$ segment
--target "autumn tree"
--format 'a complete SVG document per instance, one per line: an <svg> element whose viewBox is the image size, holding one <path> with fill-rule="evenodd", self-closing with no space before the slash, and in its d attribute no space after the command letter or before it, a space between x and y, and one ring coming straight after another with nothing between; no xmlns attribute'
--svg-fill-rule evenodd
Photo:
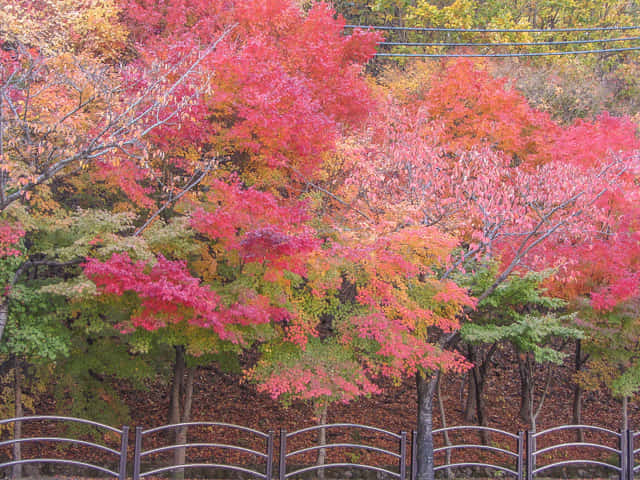
<svg viewBox="0 0 640 480"><path fill-rule="evenodd" d="M619 190L603 199L608 208L607 215L600 224L596 237L589 245L565 246L557 251L564 259L564 266L550 284L551 290L567 299L578 314L576 326L583 330L585 338L577 347L575 356L576 374L577 380L574 393L574 418L579 416L581 404L581 394L584 387L591 389L604 385L623 402L623 425L627 425L627 400L638 388L636 343L638 333L636 327L636 306L639 290L637 223L639 219L637 206L636 189L630 185L621 185ZM616 341L610 341L613 331Z"/></svg>
<svg viewBox="0 0 640 480"><path fill-rule="evenodd" d="M338 35L342 28L325 5L319 5L306 15L289 2L263 8L263 25L254 25L252 2L240 2L236 9L219 6L219 10L204 12L197 3L167 6L159 16L151 14L155 7L144 2L129 4L122 24L117 20L124 9L112 4L102 6L113 11L102 20L114 23L112 32L122 32L122 43L137 42L135 56L122 67L112 66L87 45L77 41L79 33L89 31L82 19L95 18L98 5L91 2L74 18L67 22L68 2L48 2L49 24L61 24L60 39L20 37L21 29L11 25L5 33L3 59L2 147L3 151L2 211L17 218L24 207L41 207L49 215L59 204L63 193L85 208L112 207L111 200L121 194L118 208L133 208L132 223L120 225L120 235L97 231L93 237L76 239L79 256L104 247L111 251L127 250L113 243L128 243L149 261L149 247L141 234L155 221L181 214L186 218L197 209L174 210L172 205L182 198L197 202L198 196L187 197L205 178L217 182L212 172L225 164L241 169L249 157L257 165L235 189L240 190L268 175L264 185L279 186L278 168L290 165L301 175L309 172L343 126L365 114L368 103L366 84L359 79L359 65L373 52L372 43L365 34L350 39ZM4 12L16 21L37 24L42 12L20 3ZM324 70L309 59L305 48L318 48L332 69ZM166 29L152 34L138 22L154 19ZM285 32L299 42L285 42L290 51L282 52L275 47ZM266 97L274 82L282 87L280 95ZM250 238L273 240L269 229ZM287 101L299 97L297 118ZM184 15L202 20L196 25L184 21ZM313 47L312 38L322 39L322 46ZM353 88L346 94L342 83L349 82ZM265 192L269 204L280 201ZM56 251L43 261L56 261ZM218 182L205 188L223 187ZM236 37L228 38L234 27ZM282 127L274 128L276 118Z"/></svg>
<svg viewBox="0 0 640 480"><path fill-rule="evenodd" d="M448 332L459 328L458 317L465 307L473 307L474 301L452 281L440 281L434 272L445 267L457 241L434 228L414 227L398 231L360 232L341 232L326 258L313 262L320 269L309 278L311 294L307 301L317 314L301 317L300 333L292 339L265 344L266 355L249 374L251 378L262 383L259 388L284 401L295 399L312 399L318 408L320 425L326 423L326 410L329 403L338 401L347 402L358 396L380 392L374 381L381 378L390 378L396 381L419 372L434 370L460 373L467 366L462 355L441 348L428 333L436 329ZM321 434L320 444L326 439ZM325 459L321 454L319 464Z"/></svg>
<svg viewBox="0 0 640 480"><path fill-rule="evenodd" d="M438 280L447 280L473 262L488 265L498 262L499 268L493 281L477 294L478 302L485 301L510 275L520 272L523 266L537 270L554 266L566 259L556 256L559 246L589 245L597 236L597 230L609 215L605 199L634 184L637 168L636 138L629 121L604 115L594 122L579 122L567 128L554 124L548 116L529 107L520 95L469 62L450 63L424 87L398 101L390 98L381 116L372 118L367 130L345 145L342 167L347 174L342 182L336 184L352 209L350 215L361 220L359 212L376 221L403 227L409 225L430 225L455 234L461 241L448 266L438 271ZM432 478L431 455L431 401L437 378L437 368L417 374L419 402L418 425L418 478ZM456 339L457 335L436 329L432 338L444 347Z"/></svg>
<svg viewBox="0 0 640 480"><path fill-rule="evenodd" d="M131 195L139 194L131 177L141 180L147 150L146 136L165 122L170 121L190 99L174 92L188 77L200 58L215 49L217 40L191 57L180 59L185 69L182 76L170 78L174 71L159 65L146 69L140 64L113 64L114 55L122 56L126 41L126 29L117 21L119 10L115 5L89 2L78 10L69 2L50 1L40 10L28 2L17 2L2 11L8 22L3 23L0 70L0 209L2 217L16 228L26 230L29 240L22 263L15 266L0 303L0 338L8 321L11 297L25 276L40 269L40 276L69 275L91 247L90 243L103 230L98 227L91 236L83 232L74 239L76 250L74 256L69 256L66 243L59 250L37 240L44 237L37 230L46 230L54 223L69 223L80 218L100 218L100 211L83 215L73 211L79 207L104 209L104 205L80 201L80 193L69 203L69 191L88 190L80 186L78 180L125 163L129 175L116 177L116 183ZM41 18L46 18L47 29L36 28ZM103 217L104 225L117 223ZM108 22L116 22L111 29Z"/></svg>
<svg viewBox="0 0 640 480"><path fill-rule="evenodd" d="M149 131L149 153L142 165L133 158L120 157L118 164L104 162L88 174L97 182L93 188L116 188L127 196L127 203L138 210L134 228L127 230L114 249L112 241L96 240L98 247L84 267L84 272L98 287L98 293L117 302L130 298L130 318L120 326L125 330L150 330L176 350L169 422L188 421L193 369L198 357L218 353L236 353L256 342L281 338L298 339L297 320L305 315L295 300L300 283L307 276L309 256L316 253L323 240L311 221L307 203L299 198L299 189L311 184L325 153L333 148L337 137L364 118L372 103L367 85L360 76L363 63L371 56L376 35L360 33L351 38L341 35L343 20L336 20L326 4L316 4L305 14L295 2L238 1L228 5L205 2L165 2L163 9L153 2L129 1L124 20L137 47L136 63L147 68L161 64L176 77L185 78L171 99L188 98L190 103L180 116ZM222 38L216 49L198 57L197 70L181 59L198 51L211 38ZM174 248L175 228L184 233L192 249ZM186 429L178 429L176 441L184 444ZM147 88L143 80L133 90Z"/></svg>
<svg viewBox="0 0 640 480"><path fill-rule="evenodd" d="M96 394L103 390L103 381L115 374L128 375L129 368L110 369L129 355L164 343L176 351L170 421L188 420L194 364L208 353L235 351L269 335L268 322L283 322L296 308L287 303L287 271L302 273L300 258L318 245L301 203L289 200L342 130L365 115L370 103L367 85L360 78L361 65L373 51L374 35L341 36L341 24L323 4L304 15L292 1L263 6L260 2L241 2L209 9L211 5L167 2L164 10L149 2L85 2L80 9L72 2L51 0L38 9L29 2L15 2L3 11L0 92L0 202L9 264L0 307L0 325L16 337L5 343L17 344L18 292L25 286L68 300L72 307L63 322L73 331L70 352L86 355L84 362L64 361L65 382L86 380ZM133 328L161 332L151 338L139 334L126 345L114 327L126 332ZM26 248L14 256L15 244L24 235ZM83 335L92 348L78 349L77 339ZM262 216L255 216L255 203L265 207ZM84 412L83 405L73 400L74 412ZM110 351L111 364L104 363L104 351ZM187 430L177 431L180 444ZM296 185L284 181L293 173ZM156 30L146 27L155 18ZM262 24L253 22L257 11Z"/></svg>

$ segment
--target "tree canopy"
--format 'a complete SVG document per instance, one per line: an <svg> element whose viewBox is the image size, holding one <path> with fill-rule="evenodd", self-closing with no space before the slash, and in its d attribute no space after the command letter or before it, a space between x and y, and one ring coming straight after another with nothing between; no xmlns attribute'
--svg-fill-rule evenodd
<svg viewBox="0 0 640 480"><path fill-rule="evenodd" d="M543 95L534 96L535 79L501 77L509 65L463 60L388 66L374 78L365 70L383 36L373 31L344 32L345 18L327 3L286 0L139 0L71 2L10 2L0 12L0 329L2 354L19 366L52 361L69 382L84 381L96 390L96 375L125 377L138 382L164 369L171 358L172 382L170 421L189 421L195 366L213 362L237 369L261 391L285 402L310 401L322 412L334 402L380 393L383 379L417 378L418 393L418 479L433 478L431 403L440 373L458 374L479 366L480 345L508 344L528 361L530 383L536 363L560 363L565 356L553 341L574 338L587 343L597 364L579 377L583 384L603 382L617 395L628 397L638 389L636 353L620 354L637 340L640 145L635 119L606 112L606 102L578 111L564 111ZM445 6L427 1L333 2L350 21L457 27L566 27L635 22L637 13L626 1L587 10L578 2L539 3L529 9L499 2L457 1ZM632 56L614 65L605 58L565 64L559 84L578 71L604 72L621 82L615 90L614 113L632 112L623 100L635 83L621 79L636 69ZM603 348L603 333L614 330L622 336L615 349ZM533 77L549 64L530 62L526 71ZM239 357L250 350L254 360L242 366Z"/></svg>

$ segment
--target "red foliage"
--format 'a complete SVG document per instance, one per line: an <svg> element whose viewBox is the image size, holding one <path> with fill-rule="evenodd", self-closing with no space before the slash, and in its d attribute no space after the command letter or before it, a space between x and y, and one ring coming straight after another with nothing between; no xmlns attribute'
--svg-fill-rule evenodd
<svg viewBox="0 0 640 480"><path fill-rule="evenodd" d="M470 60L451 61L442 71L435 75L423 102L416 104L425 106L430 116L437 122L443 124L443 132L442 145L449 151L453 152L486 146L502 151L517 162L524 162L528 165L543 163L549 160L551 155L549 138L554 138L559 128L552 121L548 114L533 109L519 91L509 87L506 79L493 78L489 72Z"/></svg>
<svg viewBox="0 0 640 480"><path fill-rule="evenodd" d="M120 189L129 200L139 207L150 209L154 207L155 203L149 196L154 190L150 187L142 185L149 177L149 171L130 159L125 158L115 163L108 161L96 161L96 168L92 173L93 180L105 182L108 187L115 187Z"/></svg>
<svg viewBox="0 0 640 480"><path fill-rule="evenodd" d="M281 321L291 317L291 313L286 309L273 306L269 298L252 292L245 292L237 303L227 306L222 301L219 295L209 287L203 284L188 271L185 262L167 260L160 254L153 265L143 261L133 262L126 253L113 255L109 260L102 262L95 259L88 259L84 266L85 275L97 285L100 293L120 296L127 292L135 293L140 301L138 311L131 319L131 326L148 330L156 330L169 324L185 321L194 326L210 329L222 338L239 343L242 339L226 327L233 325L254 325ZM125 326L123 330L127 331L131 328Z"/></svg>
<svg viewBox="0 0 640 480"><path fill-rule="evenodd" d="M605 112L593 121L578 119L569 127L560 131L554 141L556 146L555 150L558 160L568 162L576 166L585 168L601 166L604 159L617 155L628 155L635 154L640 147L640 141L636 134L637 126L631 119L624 117L613 117Z"/></svg>
<svg viewBox="0 0 640 480"><path fill-rule="evenodd" d="M150 330L154 330L169 323L177 323L185 319L191 324L213 329L217 333L224 337L227 319L221 312L221 304L219 296L209 288L201 285L199 280L193 277L188 271L184 262L168 260L159 255L156 263L150 266L144 261L133 262L126 253L114 255L103 263L95 259L88 259L84 267L85 274L97 285L102 293L122 296L127 290L136 293L141 300L141 311L131 319L135 326Z"/></svg>
<svg viewBox="0 0 640 480"><path fill-rule="evenodd" d="M363 395L380 393L381 389L369 380L363 372L354 369L347 375L339 375L320 364L311 366L304 365L284 366L273 365L273 369L279 373L266 377L258 386L258 391L267 392L272 398L289 397L302 400L316 400L323 397L328 398L339 396L342 402L347 403Z"/></svg>
<svg viewBox="0 0 640 480"><path fill-rule="evenodd" d="M0 221L0 257L19 256L23 253L15 247L20 240L24 237L25 233L24 229L19 225L12 224L6 221Z"/></svg>
<svg viewBox="0 0 640 480"><path fill-rule="evenodd" d="M603 115L593 122L579 121L568 127L561 127L530 108L521 96L504 88L504 83L472 69L466 61L459 66L449 66L422 100L405 106L391 100L379 118L372 117L370 126L357 147L348 153L350 175L344 183L350 190L360 192L359 207L382 220L402 225L430 224L453 233L461 239L465 247L458 260L499 258L507 274L525 264L536 270L561 265L576 267L582 249L593 250L599 242L609 246L607 256L618 250L614 243L626 252L637 251L637 243L628 234L638 223L637 208L638 192L636 180L640 170L640 144L631 121ZM629 275L614 269L633 268L636 262L624 255L611 262L612 277L627 279L615 288L613 283L605 289L611 294L630 296ZM473 88L456 92L449 82L455 85L471 84ZM522 143L536 138L534 150Z"/></svg>
<svg viewBox="0 0 640 480"><path fill-rule="evenodd" d="M304 203L299 202L278 200L273 194L250 188L244 188L236 181L228 183L217 180L212 183L212 189L208 195L209 211L199 208L192 214L191 225L195 230L220 243L229 251L236 250L245 262L267 263L272 268L278 270L288 270L302 275L306 271L304 265L306 255L321 244L314 231L307 226L308 216Z"/></svg>
<svg viewBox="0 0 640 480"><path fill-rule="evenodd" d="M317 2L306 16L292 0L237 0L225 2L190 0L173 1L123 0L123 11L127 12L125 20L137 41L141 61L169 69L176 68L176 77L185 67L184 56L194 59L203 52L203 47L220 37L227 27L234 25L231 33L201 61L191 81L185 83L173 93L176 98L193 97L178 126L161 127L154 134L154 141L165 149L186 142L206 143L218 151L242 150L252 153L252 162L269 167L294 167L308 175L316 168L322 152L331 148L343 125L363 119L371 104L369 89L360 75L364 63L375 51L376 34L359 32L352 36L342 36L343 21L333 19L333 11L325 4Z"/></svg>
<svg viewBox="0 0 640 480"><path fill-rule="evenodd" d="M448 264L452 250L458 246L456 240L432 227L411 227L373 237L369 242L360 239L358 247L345 246L337 250L336 255L356 264L363 273L354 277L357 287L356 301L362 305L368 307L370 313L354 317L340 327L341 341L348 345L355 337L375 341L379 347L374 356L366 356L362 359L370 373L400 378L414 374L420 369L428 370L461 371L468 367L461 356L455 352L443 350L437 343L442 333L457 330L464 307L475 307L475 302L464 289L457 286L454 282L438 280L436 272ZM418 295L419 299L410 294L411 290L422 293Z"/></svg>
<svg viewBox="0 0 640 480"><path fill-rule="evenodd" d="M592 307L596 310L610 310L620 303L626 302L640 293L640 234L638 230L640 218L636 206L626 213L634 213L634 221L631 225L623 223L610 225L608 234L601 236L586 244L570 245L559 245L556 252L557 256L563 259L558 275L548 283L553 294L571 300L580 297L590 297Z"/></svg>
<svg viewBox="0 0 640 480"><path fill-rule="evenodd" d="M393 378L402 378L415 375L419 370L462 372L471 367L458 352L445 350L439 347L436 342L418 335L412 335L412 331L402 324L402 321L388 317L380 313L374 313L370 315L354 318L353 325L359 338L374 340L381 346L374 358L365 358L364 362L370 372L376 375L381 375ZM346 336L344 341L349 341L349 336Z"/></svg>

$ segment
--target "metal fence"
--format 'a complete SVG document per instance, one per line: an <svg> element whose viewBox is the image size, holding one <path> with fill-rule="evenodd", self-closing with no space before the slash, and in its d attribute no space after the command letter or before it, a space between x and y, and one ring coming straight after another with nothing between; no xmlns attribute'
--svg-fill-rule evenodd
<svg viewBox="0 0 640 480"><path fill-rule="evenodd" d="M136 428L133 468L133 480L139 480L145 477L171 471L186 469L216 469L232 471L246 474L250 476L267 480L272 480L274 443L274 431L266 433L246 427L220 422L190 422L168 425L144 430L140 427ZM173 444L158 447L143 451L143 437L162 432L173 431L183 428L193 428L195 427L220 427L231 431L235 433L240 432L247 433L258 438L266 444L264 450L260 451L241 446L214 442L189 442L182 444ZM259 471L241 466L216 462L175 463L142 471L142 464L143 458L164 452L174 452L184 449L194 449L192 448L206 449L211 451L224 450L239 452L253 456L263 461L265 465L264 473Z"/></svg>
<svg viewBox="0 0 640 480"><path fill-rule="evenodd" d="M62 423L91 427L103 442L65 436L28 436L0 441L0 449L6 458L0 461L0 472L9 477L9 469L18 465L39 464L59 465L63 468L87 469L121 480L126 480L129 458L133 480L137 480L179 470L200 470L223 470L248 478L287 480L306 477L321 470L342 471L368 470L383 478L406 480L416 479L416 433L412 432L411 443L407 432L394 432L371 426L347 423L338 423L305 428L291 432L280 430L278 452L273 429L266 432L242 426L218 422L194 422L168 425L147 429L136 427L133 450L129 448L128 427L117 428L84 419L54 416L33 416L0 420L0 428L19 422L23 425L44 421L48 431ZM522 480L533 480L554 471L565 477L585 477L585 470L567 470L590 468L626 480L640 477L640 448L635 448L640 433L627 430L619 432L596 426L580 425L564 425L537 432L514 433L492 428L475 426L457 426L434 430L434 438L448 434L454 440L434 449L435 471L456 470L465 477L476 475L487 476L488 471ZM31 444L42 445L26 453L52 452L46 445L62 446L57 456L32 456L25 454L24 458L12 459L8 450L16 444L25 445ZM75 446L75 454L92 451L91 458L99 458L102 462L84 461L63 456L70 451L69 446ZM320 465L313 463L320 450L331 453L338 452L338 461L331 459ZM443 461L443 455L467 450L464 461ZM333 437L321 446L317 441L317 435L322 429ZM175 432L184 429L182 443L175 443ZM588 437L577 441L577 431ZM196 460L190 461L192 451L197 451ZM573 440L565 441L568 434L574 436ZM479 442L472 439L481 435Z"/></svg>
<svg viewBox="0 0 640 480"><path fill-rule="evenodd" d="M402 431L398 434L379 428L357 424L343 423L338 423L321 426L314 426L288 433L282 429L280 435L279 480L286 480L305 473L327 469L343 468L371 470L401 480L406 480L407 451L407 433ZM317 451L322 449L326 450L341 449L361 449L378 453L391 458L397 465L397 472L375 465L355 462L335 462L298 468L287 473L287 466L290 458L310 452ZM398 450L394 451L373 445L350 442L339 442L322 445L314 445L297 449L289 453L288 448L289 440L306 433L316 432L324 429L325 430L344 429L352 429L363 430L379 434L383 437L388 437L397 441Z"/></svg>
<svg viewBox="0 0 640 480"><path fill-rule="evenodd" d="M67 451L69 446L78 445L106 454L105 464L100 465L68 458L39 457L15 459L0 463L1 470L20 465L41 464L56 464L82 468L116 477L120 480L126 479L128 436L129 427L124 426L120 429L96 422L72 417L52 416L29 416L0 420L0 426L22 423L23 425L39 421L73 424L89 426L103 432L109 432L115 435L119 441L120 447L116 449L102 443L73 438L54 436L25 437L1 441L0 447L12 447L17 444L44 443L50 443L56 446L63 446Z"/></svg>
<svg viewBox="0 0 640 480"><path fill-rule="evenodd" d="M448 445L434 449L434 455L443 452L464 449L472 449L478 452L490 452L505 456L514 464L512 465L501 465L484 461L449 463L444 463L435 466L434 471L446 470L450 470L458 468L483 468L502 472L513 476L520 480L524 479L524 437L524 433L520 431L518 435L502 430L493 428L477 426L453 426L432 431L434 435L440 434L466 431L477 432L491 432L515 441L515 449L512 450L505 448L489 445L474 443L465 443ZM414 465L412 472L416 470Z"/></svg>

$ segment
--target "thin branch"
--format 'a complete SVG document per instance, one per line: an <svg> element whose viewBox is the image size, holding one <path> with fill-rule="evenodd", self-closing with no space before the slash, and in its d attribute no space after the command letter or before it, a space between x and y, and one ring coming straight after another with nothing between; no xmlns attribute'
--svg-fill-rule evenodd
<svg viewBox="0 0 640 480"><path fill-rule="evenodd" d="M115 148L122 150L128 157L136 157L125 148L137 144L134 139L124 140L118 138L125 134L137 123L154 111L159 111L171 95L201 63L228 35L236 26L232 25L224 30L220 36L199 55L198 59L189 66L179 79L172 83L169 89L163 93L163 102L155 101L141 112L128 117L134 110L166 80L167 76L163 75L154 82L121 112L105 124L98 133L85 142L85 147L73 154L58 160L55 154L55 148L49 151L48 167L34 180L21 187L10 195L3 195L0 199L0 212L36 186L49 180L72 163L92 160L102 156ZM164 118L157 121L136 136L143 137L156 128L166 123L177 115L194 96L200 94L200 89L181 102ZM55 124L58 125L76 113L83 107L94 101L96 97L91 97L68 112ZM2 91L2 97L9 101L7 105L12 111L18 121L26 131L28 127L20 118L19 112ZM188 58L185 56L173 69L177 68ZM85 72L88 78L92 72ZM103 139L105 135L109 136Z"/></svg>
<svg viewBox="0 0 640 480"><path fill-rule="evenodd" d="M141 234L153 221L159 215L165 210L172 204L176 202L196 186L201 183L206 176L212 169L212 163L210 163L200 175L192 182L187 185L179 194L174 197L169 198L166 202L147 219L148 220L134 232L132 236L135 237Z"/></svg>
<svg viewBox="0 0 640 480"><path fill-rule="evenodd" d="M51 260L29 260L21 264L15 272L11 280L10 281L9 286L13 287L17 283L19 279L26 270L31 267L36 266L50 266L61 267L77 265L83 262L85 260L82 258L78 258L65 262L59 262Z"/></svg>
<svg viewBox="0 0 640 480"><path fill-rule="evenodd" d="M547 372L546 377L547 375L545 386L538 406L533 417L534 423L541 412L547 394L550 388L550 385L552 380L552 376L550 371L551 369L551 365L550 362L547 366ZM533 402L532 407L533 409ZM533 392L533 386L532 389Z"/></svg>
<svg viewBox="0 0 640 480"><path fill-rule="evenodd" d="M372 218L365 213L331 192L311 181L307 179L300 171L290 165L288 168L297 175L298 175L305 184L321 192L357 213L363 217L369 222L373 222Z"/></svg>

